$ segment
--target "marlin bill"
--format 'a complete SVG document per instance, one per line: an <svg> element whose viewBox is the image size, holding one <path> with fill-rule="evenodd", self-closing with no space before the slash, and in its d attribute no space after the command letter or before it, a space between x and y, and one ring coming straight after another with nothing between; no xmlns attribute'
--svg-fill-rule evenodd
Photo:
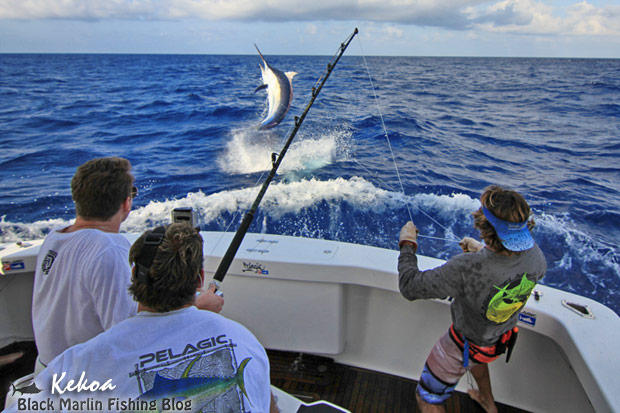
<svg viewBox="0 0 620 413"><path fill-rule="evenodd" d="M298 73L294 72L283 72L269 65L258 48L255 44L257 50L265 67L259 65L262 76L263 84L256 88L255 92L266 88L268 96L268 112L266 117L260 124L259 129L263 130L272 128L279 124L284 118L291 106L293 95L292 79Z"/></svg>

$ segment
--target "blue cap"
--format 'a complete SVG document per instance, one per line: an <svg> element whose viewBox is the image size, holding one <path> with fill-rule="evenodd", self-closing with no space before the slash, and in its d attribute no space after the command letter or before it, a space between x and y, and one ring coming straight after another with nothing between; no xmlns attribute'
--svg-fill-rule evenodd
<svg viewBox="0 0 620 413"><path fill-rule="evenodd" d="M534 240L532 237L527 224L528 221L520 222L516 223L503 220L493 215L487 208L483 206L482 210L486 218L494 228L504 247L511 251L524 251L534 247Z"/></svg>

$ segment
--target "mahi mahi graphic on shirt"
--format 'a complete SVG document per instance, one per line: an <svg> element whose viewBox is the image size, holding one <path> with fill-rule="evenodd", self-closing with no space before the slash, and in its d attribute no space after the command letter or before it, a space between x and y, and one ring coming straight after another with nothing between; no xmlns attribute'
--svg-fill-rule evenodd
<svg viewBox="0 0 620 413"><path fill-rule="evenodd" d="M536 283L527 279L527 273L524 273L521 278L514 281L508 282L504 287L494 286L495 289L500 290L491 298L486 312L486 316L489 320L499 324L505 322L514 314L524 306L531 293Z"/></svg>

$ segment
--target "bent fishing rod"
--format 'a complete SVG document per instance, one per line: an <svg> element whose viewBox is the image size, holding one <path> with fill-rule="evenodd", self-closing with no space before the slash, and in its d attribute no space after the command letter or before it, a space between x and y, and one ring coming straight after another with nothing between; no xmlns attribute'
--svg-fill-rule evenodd
<svg viewBox="0 0 620 413"><path fill-rule="evenodd" d="M276 172L282 161L297 132L300 128L307 114L328 78L354 37L359 32L356 27L354 32L341 44L339 50L328 64L326 70L317 81L314 87L313 85L311 99L300 117L295 116L295 122L294 127L279 154L275 153L272 154L272 168L251 207L246 213L226 252L214 274L213 282L218 290L220 283L223 280L254 218L255 213L268 187L275 176Z"/></svg>

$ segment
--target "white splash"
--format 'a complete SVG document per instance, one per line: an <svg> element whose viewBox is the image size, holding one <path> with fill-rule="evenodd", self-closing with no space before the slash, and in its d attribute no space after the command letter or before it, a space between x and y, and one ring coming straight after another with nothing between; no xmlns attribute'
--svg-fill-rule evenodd
<svg viewBox="0 0 620 413"><path fill-rule="evenodd" d="M282 148L284 141L272 133L259 132L252 129L240 129L232 131L232 138L228 143L225 151L218 159L218 164L223 171L232 174L246 174L272 170L272 153L278 153ZM313 137L307 137L297 136L291 145L278 170L279 174L302 171L312 171L347 158L350 145L346 144L353 134L349 131L333 130L324 135Z"/></svg>
<svg viewBox="0 0 620 413"><path fill-rule="evenodd" d="M343 224L340 207L345 203L357 212L390 216L390 211L401 211L407 203L415 216L426 215L435 223L426 226L424 235L433 236L436 232L446 238L456 237L451 231L463 224L458 222L471 217L470 213L480 207L479 200L464 194L439 195L424 193L409 195L382 189L361 177L320 180L313 178L290 182L282 181L270 184L258 211L263 215L262 231L268 231L267 219L275 221L286 216L300 216L300 225L312 225L302 218L326 205L333 218L328 221L333 228L323 228L319 231L314 227L309 227L304 234L321 236L324 232L338 233L338 226ZM259 190L259 186L206 194L202 192L190 193L184 198L152 202L133 211L121 227L121 232L141 232L154 226L170 222L172 210L178 207L192 207L197 213L199 223L204 225L213 224L220 228L233 231L251 205ZM555 240L565 246L568 256L554 264L562 268L569 269L576 263L570 257L581 257L585 263L598 262L610 268L614 274L620 274L618 263L618 249L579 230L569 216L554 216L541 213L535 215L537 226L533 232L545 239ZM3 216L0 220L0 242L7 242L43 238L51 229L70 224L71 220L51 219L29 223L9 222ZM444 231L438 230L439 226L444 227ZM230 223L233 228L226 228Z"/></svg>
<svg viewBox="0 0 620 413"><path fill-rule="evenodd" d="M69 225L72 221L60 219L50 219L28 223L12 222L6 221L5 216L0 217L0 242L24 241L25 240L39 239L45 237L50 230Z"/></svg>

